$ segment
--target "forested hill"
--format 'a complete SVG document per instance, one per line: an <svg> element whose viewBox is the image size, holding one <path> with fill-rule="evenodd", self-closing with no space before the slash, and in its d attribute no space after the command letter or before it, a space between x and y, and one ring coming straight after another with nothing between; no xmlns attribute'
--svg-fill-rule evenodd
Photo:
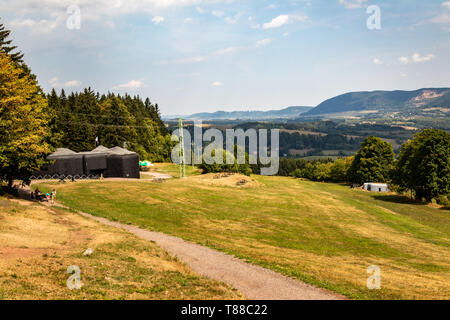
<svg viewBox="0 0 450 320"><path fill-rule="evenodd" d="M450 109L450 88L426 88L413 91L383 91L361 92L354 92L348 93L334 97L323 102L313 109L303 115L310 116L356 111L356 112L367 111L382 113L386 114L390 112L399 112L408 115L413 114L419 111L423 111L432 108L439 108ZM444 115L448 111L443 111Z"/></svg>
<svg viewBox="0 0 450 320"><path fill-rule="evenodd" d="M219 111L212 113L198 113L182 117L191 120L227 120L231 119L246 120L256 120L277 119L281 119L294 118L298 117L302 114L312 109L312 107L296 106L285 108L280 110L258 111L233 111L229 112L223 111ZM164 118L175 118L175 116L168 116Z"/></svg>
<svg viewBox="0 0 450 320"><path fill-rule="evenodd" d="M139 153L141 159L147 159L153 161L164 161L170 158L171 141L169 133L160 117L160 112L157 104L152 104L148 98L144 101L138 96L132 97L126 94L122 96L111 93L101 95L88 88L81 92L74 92L67 96L63 89L59 95L54 90L47 96L49 111L52 117L50 122L51 138L50 145L57 147L65 147L77 152L93 150L97 136L99 143L107 147L127 145L128 149Z"/></svg>

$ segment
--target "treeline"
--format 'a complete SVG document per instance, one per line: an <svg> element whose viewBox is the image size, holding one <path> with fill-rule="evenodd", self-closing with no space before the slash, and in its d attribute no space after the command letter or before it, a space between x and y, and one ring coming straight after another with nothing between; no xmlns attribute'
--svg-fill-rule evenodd
<svg viewBox="0 0 450 320"><path fill-rule="evenodd" d="M283 129L280 133L280 148L281 154L289 154L289 149L295 149L299 150L306 149L315 149L304 155L321 155L321 151L328 150L357 151L364 138L371 136L394 140L399 146L413 137L414 131L409 130L394 124L355 123L344 120L322 121L310 121L288 120L282 123L251 122L237 125L235 128L241 128L245 130L250 128L263 129ZM308 132L313 132L317 134L308 134Z"/></svg>
<svg viewBox="0 0 450 320"><path fill-rule="evenodd" d="M97 141L106 147L125 146L130 150L137 152L141 159L146 159L152 161L169 161L172 143L169 133L160 117L160 112L157 104L152 104L148 98L144 101L138 96L131 96L126 94L122 96L111 93L101 95L88 88L81 92L74 92L67 96L62 89L59 96L54 89L47 97L49 111L52 115L50 124L51 134L50 144L55 147L65 147L77 152L93 150Z"/></svg>
<svg viewBox="0 0 450 320"><path fill-rule="evenodd" d="M397 125L370 123L355 123L344 120L308 121L305 119L300 120L296 119L294 120L287 120L284 122L252 122L236 125L235 128L239 127L245 129L253 128L262 129L283 129L293 131L307 131L330 134L333 135L337 134L351 136L359 136L363 133L377 133L378 136L385 138L392 137L393 132L394 133L401 136L409 137L411 132Z"/></svg>
<svg viewBox="0 0 450 320"><path fill-rule="evenodd" d="M309 149L313 149L313 151L304 155L311 155L316 154L323 150L337 150L356 151L363 140L362 138L352 138L354 137L347 138L345 135L337 134L317 135L307 134L296 132L291 133L282 131L280 134L280 153L289 155L291 149L300 150Z"/></svg>
<svg viewBox="0 0 450 320"><path fill-rule="evenodd" d="M415 135L413 139L404 144L396 158L391 144L379 138L371 136L365 139L355 156L333 161L323 161L307 162L303 160L285 159L280 160L280 175L287 175L317 181L340 182L348 182L360 185L366 182L373 182L388 183L393 191L408 192L416 199L430 202L433 198L442 204L448 204L450 191L450 134L445 131L436 129L425 129Z"/></svg>
<svg viewBox="0 0 450 320"><path fill-rule="evenodd" d="M346 158L341 158L334 161L330 159L326 160L320 160L308 161L300 159L296 160L292 159L280 159L280 175L285 176L291 176L308 179L312 181L318 181L322 182L326 181L333 182L347 182L348 180L347 173L353 158L350 157Z"/></svg>

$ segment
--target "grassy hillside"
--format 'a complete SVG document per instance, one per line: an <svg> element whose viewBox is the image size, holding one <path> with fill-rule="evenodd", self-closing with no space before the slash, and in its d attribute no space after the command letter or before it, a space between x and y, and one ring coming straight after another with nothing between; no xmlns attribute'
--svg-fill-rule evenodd
<svg viewBox="0 0 450 320"><path fill-rule="evenodd" d="M167 163L156 163L155 162L154 167L150 167L150 172L160 173L164 174L168 174L174 177L179 177L180 173L179 165L175 165ZM192 167L192 165L186 165L186 173L188 176L197 175L201 174L201 170L196 167Z"/></svg>
<svg viewBox="0 0 450 320"><path fill-rule="evenodd" d="M243 298L240 294L226 285L193 274L187 267L154 244L137 238L123 231L103 225L70 212L55 208L49 209L43 206L24 201L18 202L0 198L0 300L9 299L236 299ZM67 268L72 265L80 266L82 286L81 290L69 290L66 285L68 277ZM84 256L83 252L88 248L93 248L92 256Z"/></svg>
<svg viewBox="0 0 450 320"><path fill-rule="evenodd" d="M126 182L113 181L68 183L56 186L60 200L70 207L100 216L181 237L231 254L282 273L346 295L352 298L372 298L379 299L394 298L415 299L419 298L450 299L450 219L448 210L409 202L404 198L393 195L373 194L335 184L316 183L297 180L291 178L252 176L251 181L240 188L235 183L244 177L237 176L215 180L213 174L173 180L162 183L154 183L146 181ZM382 276L382 290L371 291L366 288L367 266L380 265ZM54 184L40 187L52 188Z"/></svg>

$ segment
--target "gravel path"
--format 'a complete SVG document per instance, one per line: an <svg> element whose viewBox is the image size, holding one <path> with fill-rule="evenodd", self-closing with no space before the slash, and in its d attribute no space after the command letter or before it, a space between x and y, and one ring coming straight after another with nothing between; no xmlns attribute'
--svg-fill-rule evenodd
<svg viewBox="0 0 450 320"><path fill-rule="evenodd" d="M199 274L213 279L227 283L240 291L250 300L326 300L343 299L345 298L312 286L261 267L250 264L226 254L209 248L192 243L187 242L182 239L156 232L145 230L137 227L110 221L104 218L96 217L86 213L78 212L83 216L91 218L104 224L126 230L145 240L153 241L160 246L186 264L194 271Z"/></svg>
<svg viewBox="0 0 450 320"><path fill-rule="evenodd" d="M152 176L154 180L155 179L165 180L173 178L171 175L159 173L157 172L141 172L142 175Z"/></svg>

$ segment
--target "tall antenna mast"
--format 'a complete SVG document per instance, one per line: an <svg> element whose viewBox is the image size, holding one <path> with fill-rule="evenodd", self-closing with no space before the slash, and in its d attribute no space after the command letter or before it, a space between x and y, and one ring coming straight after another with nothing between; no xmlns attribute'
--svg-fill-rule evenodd
<svg viewBox="0 0 450 320"><path fill-rule="evenodd" d="M183 123L181 118L179 118L179 135L180 151L179 155L180 163L180 178L186 178L186 168L185 149L184 142L183 127Z"/></svg>

